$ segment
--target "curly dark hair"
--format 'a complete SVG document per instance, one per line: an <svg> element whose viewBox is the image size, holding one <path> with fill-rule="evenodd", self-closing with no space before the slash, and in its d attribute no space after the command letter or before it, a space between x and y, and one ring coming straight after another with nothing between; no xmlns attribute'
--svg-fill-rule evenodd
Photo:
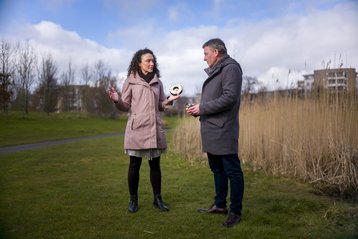
<svg viewBox="0 0 358 239"><path fill-rule="evenodd" d="M160 71L159 71L157 62L156 57L152 51L150 49L146 48L144 49L138 50L134 55L128 68L127 78L131 74L137 75L140 70L141 70L139 64L141 63L141 59L142 55L147 54L149 54L148 53L152 55L154 59L154 66L153 71L157 76L159 79L160 75Z"/></svg>

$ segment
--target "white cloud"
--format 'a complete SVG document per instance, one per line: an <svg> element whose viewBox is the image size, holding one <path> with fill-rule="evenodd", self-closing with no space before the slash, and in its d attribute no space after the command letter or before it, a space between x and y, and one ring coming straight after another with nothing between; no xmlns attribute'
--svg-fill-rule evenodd
<svg viewBox="0 0 358 239"><path fill-rule="evenodd" d="M296 87L297 80L301 80L303 79L302 75L307 73L304 71L293 71L290 69L285 68L287 67L272 67L262 74L258 75L257 77L260 81L260 85L257 87L264 87L268 90L281 89L291 89Z"/></svg>
<svg viewBox="0 0 358 239"><path fill-rule="evenodd" d="M304 15L292 14L276 19L252 23L231 19L225 27L211 26L205 25L179 30L166 32L149 21L145 25L128 27L109 34L110 40L122 42L121 48L107 48L89 39L82 38L78 33L69 31L54 23L44 21L37 24L19 28L12 36L19 40L28 40L43 52L50 51L58 65L66 66L70 57L73 64L78 66L86 62L94 62L101 59L111 67L113 73L124 75L135 50L146 47L152 49L157 56L163 82L167 90L172 83L182 83L186 94L193 94L199 89L206 76L203 70L207 65L204 61L201 47L204 42L213 37L220 37L225 41L230 55L239 61L242 66L245 75L257 77L262 84L270 89L277 87L291 87L295 80L300 79L302 74L312 73L314 69L322 68L322 61L328 62L331 58L331 67L338 66L342 60L345 67L358 67L358 48L356 42L358 35L356 24L358 17L357 5L353 3L346 3L329 10L311 10ZM174 21L178 15L172 15Z"/></svg>
<svg viewBox="0 0 358 239"><path fill-rule="evenodd" d="M179 10L177 6L172 6L174 7L170 7L168 11L168 19L173 22L176 22L179 18Z"/></svg>
<svg viewBox="0 0 358 239"><path fill-rule="evenodd" d="M156 41L160 39L160 36L155 34L159 29L156 29L154 24L149 21L144 24L136 26L130 26L132 27L118 29L117 31L109 33L107 38L108 38L110 42L120 42L121 48L129 49L133 51L142 48L146 47L150 48Z"/></svg>
<svg viewBox="0 0 358 239"><path fill-rule="evenodd" d="M255 23L240 22L235 24L230 24L222 29L216 26L204 26L171 32L160 42L159 53L164 56L161 64L163 72L168 74L170 78L183 83L194 92L206 77L201 70L206 66L202 59L202 43L213 37L220 37L225 41L230 55L239 61L243 68L245 75L257 77L261 84L269 89L280 88L290 88L296 86L297 80L301 80L303 74L313 73L313 70L322 68L322 61L328 62L331 58L331 68L336 67L343 61L345 67L353 67L358 68L358 47L356 43L358 36L358 29L355 24L358 20L358 14L355 4L342 4L333 9L324 11L312 10L305 15L292 14L275 20L268 20ZM180 75L186 75L180 79Z"/></svg>
<svg viewBox="0 0 358 239"><path fill-rule="evenodd" d="M180 2L168 8L168 17L169 21L174 22L179 22L183 19L189 19L193 16L190 15L192 14L190 10L187 5L183 2Z"/></svg>
<svg viewBox="0 0 358 239"><path fill-rule="evenodd" d="M150 26L146 26L144 31L140 31L140 27L125 29L119 32L120 39L126 39L126 45L132 49L140 49L146 47L152 49L157 58L162 77L162 79L165 89L169 89L170 85L176 83L182 84L184 89L185 94L193 94L200 90L203 82L206 76L203 70L206 66L206 64L203 60L202 45L208 38L208 34L213 36L218 29L217 27L207 27L191 28L179 31L173 31L163 35L154 33L155 28L151 28ZM146 39L143 41L138 41L138 39ZM134 44L138 47L133 47Z"/></svg>
<svg viewBox="0 0 358 239"><path fill-rule="evenodd" d="M43 21L38 24L26 26L17 30L12 36L8 36L8 39L15 42L19 40L28 40L37 51L40 58L48 54L51 54L60 71L64 71L67 67L70 60L78 72L82 66L87 63L91 65L100 60L104 61L109 67L114 75L124 76L125 72L132 53L124 49L113 49L102 46L92 40L81 38L76 32L66 31L60 26L52 22Z"/></svg>
<svg viewBox="0 0 358 239"><path fill-rule="evenodd" d="M271 81L272 72L277 76L281 76L280 82L285 82L285 77L279 72L284 68L284 73L291 69L291 74L305 72L309 73L318 68L322 67L321 62L331 59L332 63L331 67L337 67L339 64L339 55L345 56L344 67L358 67L358 48L356 42L358 35L358 30L355 24L358 19L358 14L355 7L350 4L345 4L330 10L324 11L312 11L305 15L288 15L277 20L265 21L254 24L250 24L241 22L238 27L226 30L225 35L230 41L237 45L239 52L236 53L243 66L244 72L249 75L258 77L261 82L271 82L270 87L274 86ZM280 87L286 87L283 83Z"/></svg>
<svg viewBox="0 0 358 239"><path fill-rule="evenodd" d="M213 17L218 17L220 15L221 9L224 4L224 0L213 0L212 9L212 13Z"/></svg>

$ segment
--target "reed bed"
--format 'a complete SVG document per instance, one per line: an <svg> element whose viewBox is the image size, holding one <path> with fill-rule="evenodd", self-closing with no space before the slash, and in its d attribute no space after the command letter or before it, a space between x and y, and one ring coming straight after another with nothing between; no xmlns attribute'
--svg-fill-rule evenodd
<svg viewBox="0 0 358 239"><path fill-rule="evenodd" d="M180 119L177 128L176 126L172 135L172 142L173 146L172 147L174 150L182 155L193 164L194 163L201 163L206 164L205 158L205 154L201 150L200 126L199 122L199 118L190 117L183 115L184 116Z"/></svg>
<svg viewBox="0 0 358 239"><path fill-rule="evenodd" d="M240 157L243 163L249 165L254 170L262 170L268 174L294 177L311 183L319 189L326 193L352 198L356 201L358 196L358 110L356 101L347 97L332 99L328 96L316 97L308 97L304 99L274 96L270 99L257 100L253 103L243 103L240 112L240 137L239 141ZM184 117L180 122L173 135L174 149L183 154L190 160L206 162L206 158L201 151L201 144L198 119Z"/></svg>

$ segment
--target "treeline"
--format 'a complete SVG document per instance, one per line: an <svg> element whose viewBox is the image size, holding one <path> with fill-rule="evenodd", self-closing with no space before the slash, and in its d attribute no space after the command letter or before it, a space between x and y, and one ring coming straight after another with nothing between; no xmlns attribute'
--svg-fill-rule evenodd
<svg viewBox="0 0 358 239"><path fill-rule="evenodd" d="M103 60L99 60L91 65L86 62L77 70L69 59L67 69L60 71L50 52L41 56L29 42L22 42L12 43L5 40L0 40L0 106L2 111L7 114L10 110L23 112L24 117L31 111L41 111L48 114L56 112L80 112L102 117L113 117L119 112L113 107L113 103L108 99L107 92L110 85L116 86L119 79L112 74L109 68Z"/></svg>

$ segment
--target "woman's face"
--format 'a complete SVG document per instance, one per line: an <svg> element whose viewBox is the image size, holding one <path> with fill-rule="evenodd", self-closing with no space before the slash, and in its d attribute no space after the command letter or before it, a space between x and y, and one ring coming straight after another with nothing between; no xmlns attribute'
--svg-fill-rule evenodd
<svg viewBox="0 0 358 239"><path fill-rule="evenodd" d="M154 58L152 54L148 53L141 55L141 63L139 65L142 71L142 73L146 75L147 74L153 72L154 66Z"/></svg>

